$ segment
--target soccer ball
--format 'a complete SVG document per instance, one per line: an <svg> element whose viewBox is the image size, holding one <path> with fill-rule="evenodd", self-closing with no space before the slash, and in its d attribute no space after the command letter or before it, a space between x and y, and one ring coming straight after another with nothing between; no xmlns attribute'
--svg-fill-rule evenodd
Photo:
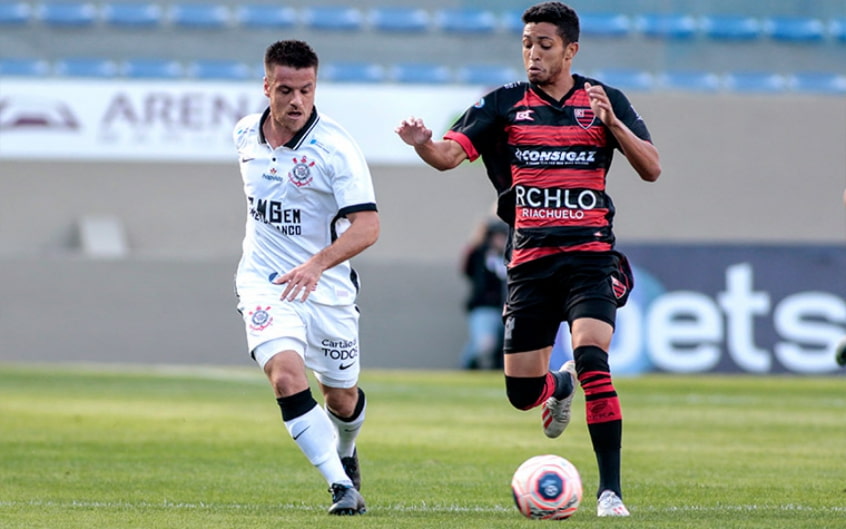
<svg viewBox="0 0 846 529"><path fill-rule="evenodd" d="M518 467L513 476L511 484L514 500L519 511L529 519L567 519L575 513L582 498L582 483L578 471L574 465L565 458L555 455L538 455L527 460Z"/></svg>

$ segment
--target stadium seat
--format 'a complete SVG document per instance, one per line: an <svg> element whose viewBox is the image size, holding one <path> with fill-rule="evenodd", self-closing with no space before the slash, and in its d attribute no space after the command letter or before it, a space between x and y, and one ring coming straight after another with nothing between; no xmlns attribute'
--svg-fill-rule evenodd
<svg viewBox="0 0 846 529"><path fill-rule="evenodd" d="M635 25L638 31L645 36L652 38L658 38L676 40L690 39L696 35L697 29L697 21L693 16L680 14L660 13L637 15Z"/></svg>
<svg viewBox="0 0 846 529"><path fill-rule="evenodd" d="M504 30L511 33L522 33L524 26L522 19L523 10L510 9L502 12L500 22Z"/></svg>
<svg viewBox="0 0 846 529"><path fill-rule="evenodd" d="M117 76L118 72L117 64L113 60L93 58L69 58L56 61L54 65L55 75L69 77L108 78Z"/></svg>
<svg viewBox="0 0 846 529"><path fill-rule="evenodd" d="M648 91L654 89L654 76L648 72L632 69L604 69L593 72L592 76L599 81L612 87L627 91Z"/></svg>
<svg viewBox="0 0 846 529"><path fill-rule="evenodd" d="M347 7L315 6L304 8L302 13L304 22L307 27L313 29L339 31L357 31L363 29L364 18L363 14L359 9L352 7Z"/></svg>
<svg viewBox="0 0 846 529"><path fill-rule="evenodd" d="M621 14L584 13L579 15L580 29L583 35L603 37L621 37L628 36L632 30L632 25L629 17Z"/></svg>
<svg viewBox="0 0 846 529"><path fill-rule="evenodd" d="M398 32L424 32L428 30L430 26L431 20L429 13L425 9L408 7L378 7L370 10L368 17L371 28L381 31Z"/></svg>
<svg viewBox="0 0 846 529"><path fill-rule="evenodd" d="M660 74L657 79L659 88L664 90L694 92L718 92L721 88L721 84L719 76L713 73L708 72L690 71L667 71Z"/></svg>
<svg viewBox="0 0 846 529"><path fill-rule="evenodd" d="M10 2L0 4L0 26L7 26L24 25L30 22L33 13L30 5L25 2Z"/></svg>
<svg viewBox="0 0 846 529"><path fill-rule="evenodd" d="M50 65L46 60L37 59L9 58L0 58L0 76L16 76L37 77L49 75L50 71Z"/></svg>
<svg viewBox="0 0 846 529"><path fill-rule="evenodd" d="M370 83L381 82L385 80L386 76L385 68L379 64L362 62L334 62L320 66L319 75L320 79L329 82Z"/></svg>
<svg viewBox="0 0 846 529"><path fill-rule="evenodd" d="M224 29L229 23L230 11L225 5L192 3L186 3L184 4L174 4L170 6L169 13L169 20L171 24L179 28L196 29Z"/></svg>
<svg viewBox="0 0 846 529"><path fill-rule="evenodd" d="M825 73L811 72L797 72L790 76L788 80L788 85L792 91L814 94L829 95L842 95L846 94L846 74Z"/></svg>
<svg viewBox="0 0 846 529"><path fill-rule="evenodd" d="M471 34L492 33L497 30L499 22L497 17L492 11L484 9L462 8L446 8L435 11L434 18L436 28L448 33L467 34Z"/></svg>
<svg viewBox="0 0 846 529"><path fill-rule="evenodd" d="M184 77L185 74L184 69L180 63L174 60L164 59L153 59L139 58L124 61L121 66L121 72L125 77L139 79L178 79Z"/></svg>
<svg viewBox="0 0 846 529"><path fill-rule="evenodd" d="M237 7L235 13L235 18L238 25L248 28L287 28L295 26L298 22L297 12L294 8L285 6L269 5L262 4L260 5L245 5Z"/></svg>
<svg viewBox="0 0 846 529"><path fill-rule="evenodd" d="M846 16L841 18L836 18L832 19L829 23L829 32L832 38L838 41L846 43Z"/></svg>
<svg viewBox="0 0 846 529"><path fill-rule="evenodd" d="M799 43L810 43L822 41L825 35L825 27L822 21L816 18L800 17L773 17L767 19L764 23L765 33L774 40Z"/></svg>
<svg viewBox="0 0 846 529"><path fill-rule="evenodd" d="M475 65L467 65L459 68L457 72L457 81L461 83L481 85L493 87L513 82L525 80L525 75L515 68L501 65L485 64L479 64Z"/></svg>
<svg viewBox="0 0 846 529"><path fill-rule="evenodd" d="M702 31L706 37L717 40L746 41L754 40L762 36L763 32L762 25L758 19L749 16L719 15L710 15L702 17L701 21Z"/></svg>
<svg viewBox="0 0 846 529"><path fill-rule="evenodd" d="M443 65L419 63L401 63L393 66L390 73L390 79L398 83L419 84L443 84L448 83L452 80L450 69Z"/></svg>
<svg viewBox="0 0 846 529"><path fill-rule="evenodd" d="M729 72L724 77L724 85L727 90L738 93L779 93L784 92L787 88L787 79L783 76L775 73L765 72L753 72Z"/></svg>
<svg viewBox="0 0 846 529"><path fill-rule="evenodd" d="M43 23L49 26L66 27L83 27L93 25L97 19L98 13L97 7L93 3L83 2L46 2L39 5L38 10L38 19Z"/></svg>
<svg viewBox="0 0 846 529"><path fill-rule="evenodd" d="M254 78L254 72L247 64L237 61L215 60L197 60L192 62L188 65L187 72L188 76L196 79L209 80L245 80Z"/></svg>
<svg viewBox="0 0 846 529"><path fill-rule="evenodd" d="M131 3L113 2L104 5L102 9L103 20L105 24L112 26L145 28L158 26L163 22L163 10L160 4L150 2L146 3Z"/></svg>

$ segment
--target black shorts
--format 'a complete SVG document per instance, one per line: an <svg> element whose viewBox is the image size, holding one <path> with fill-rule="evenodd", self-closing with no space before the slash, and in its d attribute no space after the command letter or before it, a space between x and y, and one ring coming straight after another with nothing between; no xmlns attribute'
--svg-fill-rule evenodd
<svg viewBox="0 0 846 529"><path fill-rule="evenodd" d="M553 345L561 322L566 321L570 324L578 318L592 318L605 321L614 327L617 309L625 304L634 282L628 261L622 253L615 252L584 252L551 256L511 269L508 274L508 296L504 314L505 324L504 350L505 354L534 350Z"/></svg>

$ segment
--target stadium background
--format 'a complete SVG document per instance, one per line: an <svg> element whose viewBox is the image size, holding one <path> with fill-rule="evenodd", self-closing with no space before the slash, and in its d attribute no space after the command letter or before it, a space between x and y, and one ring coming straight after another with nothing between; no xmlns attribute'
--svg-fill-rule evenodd
<svg viewBox="0 0 846 529"><path fill-rule="evenodd" d="M82 130L59 132L21 118L49 116L49 104L89 105L97 91L261 92L259 65L265 46L277 38L302 38L314 45L322 60L317 106L328 113L360 116L344 124L357 136L370 160L384 226L380 242L354 261L365 283L360 298L365 367L455 367L465 333L462 303L467 288L458 271L458 258L477 221L489 210L494 195L478 163L441 175L415 161L392 132L400 116L462 111L437 105L460 98L463 106L504 78L521 79L518 35L508 25L529 2L435 1L420 9L412 2L365 1L340 10L334 2L250 3L282 11L258 11L256 27L237 1L183 5L161 0L124 12L129 2L0 2L0 357L1 361L70 361L249 365L232 289L232 275L239 255L244 209L235 159L225 142L181 146L198 153L176 161L162 152L170 136L124 155ZM829 352L837 335L846 334L846 215L841 199L846 180L846 9L843 1L597 1L571 1L583 17L582 47L574 69L622 87L647 121L662 155L664 173L656 185L640 182L619 156L609 175L609 189L617 204L617 239L639 268L640 323L625 334L633 373L640 369L838 372ZM704 311L661 320L645 309L665 293L684 293ZM373 15L386 6L386 21L401 7L401 28L381 29ZM111 22L110 12L141 17L129 25ZM676 344L657 356L653 334ZM435 128L448 126L447 119L426 120ZM673 354L701 360L673 363Z"/></svg>

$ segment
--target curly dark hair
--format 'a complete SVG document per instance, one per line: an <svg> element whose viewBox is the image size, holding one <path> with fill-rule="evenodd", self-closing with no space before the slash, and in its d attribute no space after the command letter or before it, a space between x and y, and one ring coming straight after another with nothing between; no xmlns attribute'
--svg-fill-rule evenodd
<svg viewBox="0 0 846 529"><path fill-rule="evenodd" d="M265 53L264 62L265 68L269 70L274 65L288 66L296 69L300 69L313 67L317 71L319 59L316 53L306 42L298 40L283 40L272 43L267 49Z"/></svg>
<svg viewBox="0 0 846 529"><path fill-rule="evenodd" d="M544 2L530 7L523 13L522 20L524 24L545 22L550 23L556 26L558 35L563 39L565 45L571 43L579 41L580 29L578 16L574 10L566 4L552 1L554 2Z"/></svg>

